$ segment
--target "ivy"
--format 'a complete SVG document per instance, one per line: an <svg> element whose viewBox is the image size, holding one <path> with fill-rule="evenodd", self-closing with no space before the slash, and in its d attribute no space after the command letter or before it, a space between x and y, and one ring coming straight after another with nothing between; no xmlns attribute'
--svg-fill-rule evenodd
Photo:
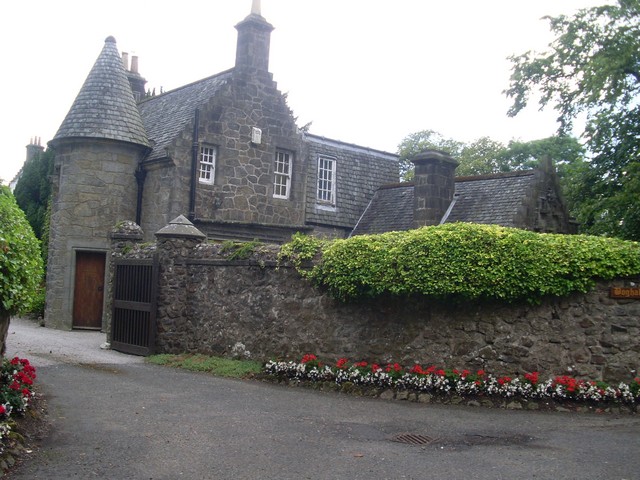
<svg viewBox="0 0 640 480"><path fill-rule="evenodd" d="M524 230L497 226L456 223L401 232L358 236L348 239L325 241L299 236L281 248L281 256L296 257L298 270L337 299L345 301L389 295L400 297L422 296L442 300L501 300L509 302L524 300L534 303L546 295L564 296L573 292L586 292L594 286L596 279L609 279L640 274L640 243L615 239L583 235L541 234ZM300 259L309 260L320 253L312 267L303 268Z"/></svg>

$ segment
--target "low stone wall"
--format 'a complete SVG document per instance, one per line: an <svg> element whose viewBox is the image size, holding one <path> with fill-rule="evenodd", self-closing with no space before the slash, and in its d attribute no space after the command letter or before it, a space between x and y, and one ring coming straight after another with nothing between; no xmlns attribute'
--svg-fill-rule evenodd
<svg viewBox="0 0 640 480"><path fill-rule="evenodd" d="M469 303L451 305L420 300L381 299L357 304L342 304L315 288L290 267L276 265L275 254L262 253L247 260L228 260L219 245L202 243L195 239L161 238L156 248L143 250L132 249L128 256L145 255L157 250L160 258L160 276L156 349L160 353L196 352L219 355L244 356L259 359L281 358L300 359L304 353L313 353L326 360L344 357L354 360L430 365L451 368L483 369L497 375L515 375L538 370L542 376L568 375L596 380L629 382L636 376L640 361L640 301L612 299L609 295L610 286L628 286L640 283L640 277L599 283L592 292L544 300L540 305L491 303Z"/></svg>

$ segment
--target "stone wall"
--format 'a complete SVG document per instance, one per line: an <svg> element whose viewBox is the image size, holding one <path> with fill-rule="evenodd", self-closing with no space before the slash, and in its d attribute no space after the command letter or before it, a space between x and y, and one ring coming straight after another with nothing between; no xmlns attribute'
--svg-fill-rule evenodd
<svg viewBox="0 0 640 480"><path fill-rule="evenodd" d="M609 286L622 286L640 282L640 278L602 282L590 293L547 299L539 305L490 303L468 303L453 305L417 300L386 299L356 304L342 304L313 287L292 268L276 265L275 254L262 252L246 260L230 261L219 245L170 238L159 240L157 247L161 263L158 311L157 351L165 353L196 352L219 355L240 355L257 359L282 358L298 359L305 353L312 353L329 360L344 357L382 362L396 361L409 366L415 362L451 368L481 368L498 375L538 371L547 376L565 374L608 381L628 381L637 375L640 353L640 301L609 298Z"/></svg>
<svg viewBox="0 0 640 480"><path fill-rule="evenodd" d="M122 220L135 218L137 187L134 173L143 149L137 145L107 140L83 139L57 141L55 151L54 173L52 177L52 195L51 222L47 276L45 320L47 326L64 329L72 329L76 256L78 252L97 252L106 254L109 248L108 235L113 225Z"/></svg>

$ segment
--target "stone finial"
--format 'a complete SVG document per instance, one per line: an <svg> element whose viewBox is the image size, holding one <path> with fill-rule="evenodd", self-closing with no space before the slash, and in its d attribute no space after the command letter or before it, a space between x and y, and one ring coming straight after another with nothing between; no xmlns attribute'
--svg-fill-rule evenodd
<svg viewBox="0 0 640 480"><path fill-rule="evenodd" d="M167 225L154 234L158 238L172 238L195 239L205 240L206 235L200 231L184 216L180 215L174 219Z"/></svg>

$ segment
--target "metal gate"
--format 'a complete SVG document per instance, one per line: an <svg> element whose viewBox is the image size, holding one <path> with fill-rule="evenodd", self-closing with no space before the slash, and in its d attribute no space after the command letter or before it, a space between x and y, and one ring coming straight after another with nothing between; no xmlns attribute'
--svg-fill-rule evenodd
<svg viewBox="0 0 640 480"><path fill-rule="evenodd" d="M152 260L119 259L115 260L114 269L112 326L111 331L111 348L120 352L145 356L153 353L155 341L157 298L158 270L158 258L155 254Z"/></svg>

